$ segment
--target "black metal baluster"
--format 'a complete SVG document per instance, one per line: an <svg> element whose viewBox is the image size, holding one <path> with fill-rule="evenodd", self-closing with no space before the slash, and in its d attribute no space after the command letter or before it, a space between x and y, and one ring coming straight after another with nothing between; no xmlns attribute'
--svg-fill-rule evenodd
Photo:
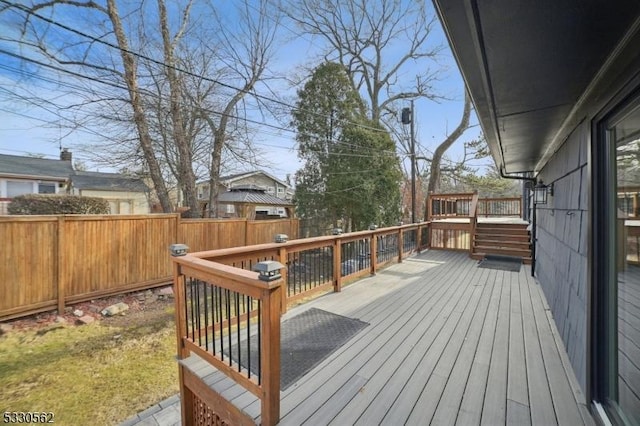
<svg viewBox="0 0 640 426"><path fill-rule="evenodd" d="M229 362L230 367L232 364L232 342L231 319L231 295L229 289L225 289L226 305L227 316L226 314L228 337Z"/></svg>
<svg viewBox="0 0 640 426"><path fill-rule="evenodd" d="M200 296L200 290L203 282L199 280L197 283L196 300L197 311L196 312L196 323L198 331L198 346L201 346L202 337L201 324L201 319Z"/></svg>
<svg viewBox="0 0 640 426"><path fill-rule="evenodd" d="M203 289L204 293L204 310L205 316L204 316L205 338L205 347L207 351L209 347L209 334L208 329L209 323L208 296L207 292L208 293L207 289L210 285L206 282Z"/></svg>
<svg viewBox="0 0 640 426"><path fill-rule="evenodd" d="M258 300L258 328L257 330L258 340L258 384L260 385L262 381L261 358L261 352L262 354L261 345L261 331L262 333L261 326L261 320L262 322L261 313L261 300Z"/></svg>
<svg viewBox="0 0 640 426"><path fill-rule="evenodd" d="M224 360L224 348L223 325L223 315L222 294L222 290L219 286L217 289L218 297L219 320L220 344L220 348L221 358L223 362Z"/></svg>
<svg viewBox="0 0 640 426"><path fill-rule="evenodd" d="M319 263L320 257L316 251L313 256L313 273L314 287L318 287L317 286L320 281L320 272Z"/></svg>
<svg viewBox="0 0 640 426"><path fill-rule="evenodd" d="M215 294L216 290L216 286L212 284L211 289L211 299L212 321L212 335L211 339L212 343L212 352L215 356L216 352L215 331L215 327L217 315L216 302L216 296Z"/></svg>
<svg viewBox="0 0 640 426"><path fill-rule="evenodd" d="M188 288L191 284L191 279L189 279L187 285L184 286L184 307L185 319L184 317L186 328L186 335L188 338L189 334L189 312L188 308L189 304L188 299Z"/></svg>
<svg viewBox="0 0 640 426"><path fill-rule="evenodd" d="M241 338L240 321L241 317L239 309L240 307L240 302L239 293L235 292L235 313L237 320L237 335L238 357L238 371L241 372Z"/></svg>
<svg viewBox="0 0 640 426"><path fill-rule="evenodd" d="M194 301L194 279L190 279L190 295L191 317L191 341L195 341L195 316L194 310L195 312Z"/></svg>
<svg viewBox="0 0 640 426"><path fill-rule="evenodd" d="M250 378L251 376L251 339L250 328L251 320L252 302L252 298L249 296L247 296L247 304L249 308L247 312L247 369L247 377Z"/></svg>

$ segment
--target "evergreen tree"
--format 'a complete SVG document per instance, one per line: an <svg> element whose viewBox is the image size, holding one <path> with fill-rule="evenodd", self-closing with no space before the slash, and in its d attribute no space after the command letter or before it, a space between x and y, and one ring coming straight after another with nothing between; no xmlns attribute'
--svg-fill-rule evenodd
<svg viewBox="0 0 640 426"><path fill-rule="evenodd" d="M402 177L394 143L385 129L366 118L366 108L342 65L328 62L317 67L303 89L298 92L298 100L293 116L293 123L297 130L298 156L306 162L296 174L296 192L295 201L299 218L313 221L319 229L341 225L345 230L366 228L370 223L391 224L398 220L400 209L400 182Z"/></svg>

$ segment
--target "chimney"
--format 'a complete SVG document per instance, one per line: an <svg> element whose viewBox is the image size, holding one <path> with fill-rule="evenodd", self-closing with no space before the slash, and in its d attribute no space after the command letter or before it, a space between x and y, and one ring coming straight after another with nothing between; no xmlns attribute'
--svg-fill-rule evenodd
<svg viewBox="0 0 640 426"><path fill-rule="evenodd" d="M72 160L72 152L68 151L68 148L63 148L61 152L60 153L60 160L63 161L67 161L71 162Z"/></svg>

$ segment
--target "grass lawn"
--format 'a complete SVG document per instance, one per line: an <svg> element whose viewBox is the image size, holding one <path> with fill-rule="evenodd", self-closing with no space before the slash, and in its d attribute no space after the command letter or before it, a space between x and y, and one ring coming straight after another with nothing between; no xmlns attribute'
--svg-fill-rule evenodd
<svg viewBox="0 0 640 426"><path fill-rule="evenodd" d="M66 325L46 332L42 329L14 330L0 337L0 413L8 411L53 412L55 424L72 425L103 425L116 424L178 392L178 376L175 358L176 348L175 331L171 307L165 307L154 315L148 315L143 319L122 317L116 322L98 321L84 326Z"/></svg>

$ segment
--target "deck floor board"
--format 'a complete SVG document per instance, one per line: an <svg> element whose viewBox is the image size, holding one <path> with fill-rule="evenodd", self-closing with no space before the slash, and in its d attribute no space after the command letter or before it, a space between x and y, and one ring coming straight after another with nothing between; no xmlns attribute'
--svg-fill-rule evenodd
<svg viewBox="0 0 640 426"><path fill-rule="evenodd" d="M332 293L291 309L284 318L292 317L314 307L368 322L369 325L281 394L281 425L363 424L453 425L494 424L593 424L563 348L539 285L530 275L530 266L523 266L520 272L499 271L481 268L463 252L429 250L344 288L341 293ZM230 389L226 392L259 422L260 406L256 400Z"/></svg>

